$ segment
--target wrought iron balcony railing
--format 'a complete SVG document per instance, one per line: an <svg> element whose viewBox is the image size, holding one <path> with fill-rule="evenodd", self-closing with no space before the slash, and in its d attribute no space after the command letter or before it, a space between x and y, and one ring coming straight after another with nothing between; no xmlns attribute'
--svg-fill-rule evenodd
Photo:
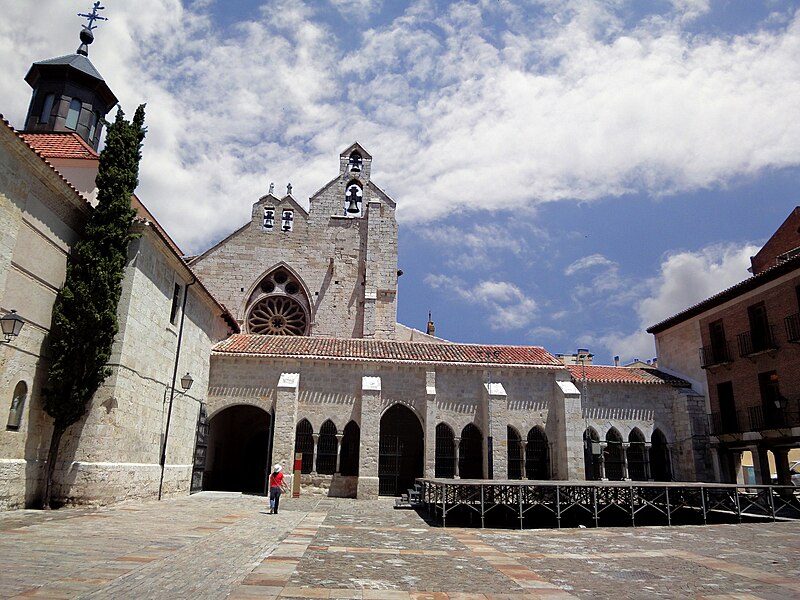
<svg viewBox="0 0 800 600"><path fill-rule="evenodd" d="M760 431L793 427L800 426L800 410L796 409L797 404L795 401L792 406L776 408L762 406L747 407L749 425L751 431Z"/></svg>
<svg viewBox="0 0 800 600"><path fill-rule="evenodd" d="M710 427L712 435L717 435L735 433L740 433L744 431L742 425L746 423L742 411L727 411L723 413L719 412L712 412L711 417Z"/></svg>
<svg viewBox="0 0 800 600"><path fill-rule="evenodd" d="M800 312L789 316L784 319L785 327L788 341L791 342L800 343Z"/></svg>
<svg viewBox="0 0 800 600"><path fill-rule="evenodd" d="M750 330L737 335L737 336L740 357L747 357L762 352L777 349L777 345L773 331L772 325L762 330Z"/></svg>
<svg viewBox="0 0 800 600"><path fill-rule="evenodd" d="M728 342L726 341L724 345L713 345L705 346L699 349L702 369L703 368L729 363L733 361L733 357L730 351Z"/></svg>

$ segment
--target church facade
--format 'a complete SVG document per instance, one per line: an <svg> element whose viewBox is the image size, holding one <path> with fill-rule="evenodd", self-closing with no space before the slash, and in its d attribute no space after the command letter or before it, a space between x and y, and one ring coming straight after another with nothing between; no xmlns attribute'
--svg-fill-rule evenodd
<svg viewBox="0 0 800 600"><path fill-rule="evenodd" d="M272 190L255 202L243 226L198 256L186 258L137 197L131 199L139 214L132 226L142 236L130 247L110 376L94 397L83 420L68 430L57 469L56 498L62 502L99 504L207 489L264 492L268 465L280 461L290 474L297 453L301 456L301 492L363 498L403 493L418 478L705 480L709 477L705 401L687 382L650 367L635 368L595 366L588 357L569 365L540 347L454 343L401 325L396 322L398 282L396 202L371 180L373 156L356 141L331 160L333 178L310 198L307 209L288 192L280 197ZM66 261L92 210L100 121L116 100L88 59L89 35L83 35L78 53L34 64L26 79L34 90L24 132L0 124L0 299L2 317L14 313L26 323L20 335L0 345L0 413L8 417L0 433L0 509L37 505L52 426L41 406L48 366L47 338L55 293L63 283ZM180 388L177 377L191 375Z"/></svg>

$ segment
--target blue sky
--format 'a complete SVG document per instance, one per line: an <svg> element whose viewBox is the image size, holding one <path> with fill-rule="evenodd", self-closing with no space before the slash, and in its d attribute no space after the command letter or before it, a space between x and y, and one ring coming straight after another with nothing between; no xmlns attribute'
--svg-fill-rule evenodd
<svg viewBox="0 0 800 600"><path fill-rule="evenodd" d="M800 201L800 2L785 0L478 0L458 2L377 0L255 1L108 0L89 56L129 113L146 101L148 128L138 194L188 254L202 251L248 220L250 205L274 183L280 192L289 181L301 203L338 173L337 154L356 139L373 155L373 180L397 201L400 226L399 322L424 330L430 309L439 335L454 341L542 345L555 354L589 346L600 363L654 357L654 346L645 328L748 276L749 259ZM0 24L0 113L20 128L30 96L23 78L31 62L75 51L86 0L41 0L33 17L28 2L0 0L5 19Z"/></svg>

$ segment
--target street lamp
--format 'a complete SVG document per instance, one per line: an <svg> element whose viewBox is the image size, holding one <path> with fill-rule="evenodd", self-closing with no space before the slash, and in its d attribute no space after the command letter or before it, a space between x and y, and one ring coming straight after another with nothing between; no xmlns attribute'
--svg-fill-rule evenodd
<svg viewBox="0 0 800 600"><path fill-rule="evenodd" d="M2 328L2 332L5 337L5 343L10 342L13 338L18 336L25 322L23 319L16 314L16 310L11 310L10 312L0 319L0 327Z"/></svg>
<svg viewBox="0 0 800 600"><path fill-rule="evenodd" d="M190 389L193 383L193 379L191 375L187 372L180 380L181 386L185 394Z"/></svg>
<svg viewBox="0 0 800 600"><path fill-rule="evenodd" d="M162 496L164 473L165 469L167 444L170 426L173 401L176 390L171 386L167 389L170 393L168 410L160 461L160 477L158 495L160 501ZM178 395L186 394L193 384L193 377L187 372L180 380L180 384L184 392L178 392ZM175 375L173 375L173 386L174 380Z"/></svg>

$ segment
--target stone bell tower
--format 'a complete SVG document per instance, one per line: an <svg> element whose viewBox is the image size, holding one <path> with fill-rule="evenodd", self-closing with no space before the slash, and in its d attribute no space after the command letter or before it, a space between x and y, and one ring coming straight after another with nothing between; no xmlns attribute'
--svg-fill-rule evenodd
<svg viewBox="0 0 800 600"><path fill-rule="evenodd" d="M25 131L40 133L63 132L75 132L96 151L99 143L103 118L117 103L117 98L88 58L88 47L94 40L95 20L106 20L96 13L103 8L95 1L92 13L79 15L87 18L89 22L80 33L81 44L75 53L33 63L25 78L26 82L34 89L25 122Z"/></svg>

